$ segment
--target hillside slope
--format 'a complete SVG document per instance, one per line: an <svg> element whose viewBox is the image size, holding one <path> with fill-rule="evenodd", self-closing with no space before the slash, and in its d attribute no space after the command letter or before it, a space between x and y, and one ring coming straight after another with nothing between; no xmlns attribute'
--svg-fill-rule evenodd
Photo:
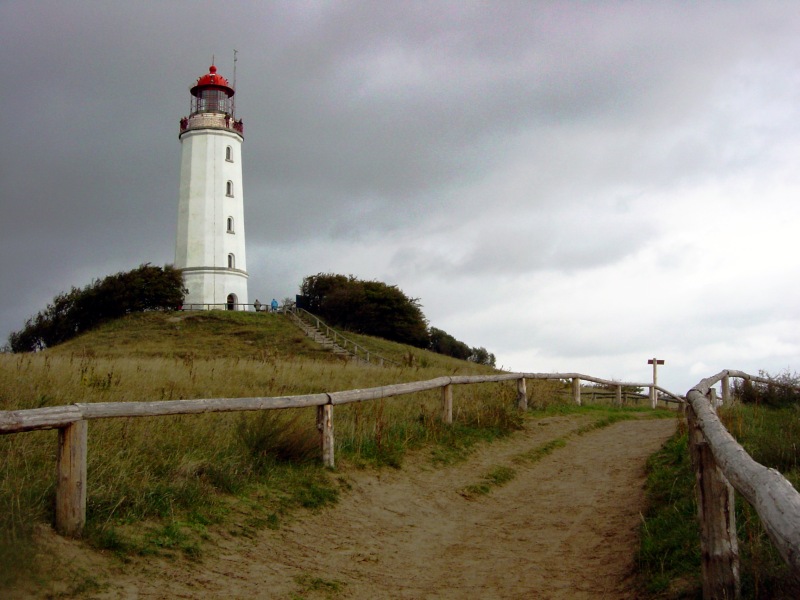
<svg viewBox="0 0 800 600"><path fill-rule="evenodd" d="M236 358L263 359L291 359L298 358L336 362L343 361L309 339L284 314L221 311L168 313L154 312L134 314L105 324L96 329L48 350L49 355L83 355L106 358L139 357L190 357L198 359ZM347 337L374 353L403 365L429 367L447 372L453 371L488 372L493 369L383 339L344 332Z"/></svg>

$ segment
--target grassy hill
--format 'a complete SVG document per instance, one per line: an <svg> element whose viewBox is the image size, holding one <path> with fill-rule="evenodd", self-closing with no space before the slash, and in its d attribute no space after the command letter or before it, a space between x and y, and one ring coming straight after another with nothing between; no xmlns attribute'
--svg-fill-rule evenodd
<svg viewBox="0 0 800 600"><path fill-rule="evenodd" d="M133 314L121 319L107 323L96 329L48 350L49 354L58 356L77 355L110 358L141 358L146 357L211 359L232 358L260 360L271 359L305 359L342 363L341 359L313 342L283 314L226 311L168 313L154 312ZM345 332L346 337L374 353L401 364L414 365L440 370L442 374L456 371L461 374L489 372L493 369L421 349L379 338Z"/></svg>
<svg viewBox="0 0 800 600"><path fill-rule="evenodd" d="M122 554L196 555L213 531L245 536L262 527L278 527L285 516L298 507L314 508L335 501L346 480L321 467L314 409L91 421L89 429L87 526L84 535L90 545ZM435 378L447 374L476 374L491 368L367 336L348 336L370 350L406 366L381 367L344 361L314 344L283 315L219 311L204 313L149 313L129 315L39 354L0 354L0 410L26 409L82 402L144 401L195 398L293 395L359 388ZM337 465L364 468L401 465L408 450L425 448L426 460L445 462L457 459L478 441L504 435L518 426L521 418L514 409L515 385L462 386L455 394L455 424L446 427L440 422L441 396L438 391L337 407L335 414ZM36 525L53 522L56 431L37 431L0 437L0 455L5 468L0 471L0 589L25 573L34 573Z"/></svg>

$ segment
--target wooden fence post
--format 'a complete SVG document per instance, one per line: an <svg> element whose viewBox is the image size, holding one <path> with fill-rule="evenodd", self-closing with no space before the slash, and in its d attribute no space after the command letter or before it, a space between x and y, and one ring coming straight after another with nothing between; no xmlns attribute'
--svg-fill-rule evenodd
<svg viewBox="0 0 800 600"><path fill-rule="evenodd" d="M333 404L326 404L317 406L317 427L320 433L320 442L323 462L324 466L332 468L335 466L334 453L334 436L333 413Z"/></svg>
<svg viewBox="0 0 800 600"><path fill-rule="evenodd" d="M616 405L621 406L622 406L623 402L622 401L622 387L621 385L617 385L615 389L615 401Z"/></svg>
<svg viewBox="0 0 800 600"><path fill-rule="evenodd" d="M77 537L81 535L86 520L87 478L87 453L88 421L80 420L58 429L57 481L56 490L55 525L58 533L66 536Z"/></svg>
<svg viewBox="0 0 800 600"><path fill-rule="evenodd" d="M711 388L708 393L708 397L711 404L715 411L717 410L720 405L720 402L717 396L716 390L715 388Z"/></svg>
<svg viewBox="0 0 800 600"><path fill-rule="evenodd" d="M732 600L740 598L738 542L736 532L733 488L722 474L697 422L697 417L692 407L687 402L686 409L690 451L697 484L696 489L701 538L701 556L704 600Z"/></svg>
<svg viewBox="0 0 800 600"><path fill-rule="evenodd" d="M452 384L448 384L442 387L442 418L445 424L452 424L452 407L453 403L452 388Z"/></svg>
<svg viewBox="0 0 800 600"><path fill-rule="evenodd" d="M729 406L731 403L731 390L730 388L729 375L723 376L721 381L722 393L722 404L725 406Z"/></svg>
<svg viewBox="0 0 800 600"><path fill-rule="evenodd" d="M527 398L526 381L524 377L517 379L517 408L521 411L527 411Z"/></svg>
<svg viewBox="0 0 800 600"><path fill-rule="evenodd" d="M580 378L572 378L572 385L573 397L574 401L577 405L581 405L581 397Z"/></svg>

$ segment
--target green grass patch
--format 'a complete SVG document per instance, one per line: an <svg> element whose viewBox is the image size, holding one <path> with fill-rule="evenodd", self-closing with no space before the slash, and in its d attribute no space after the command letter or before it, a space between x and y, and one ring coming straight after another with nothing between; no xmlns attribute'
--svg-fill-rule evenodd
<svg viewBox="0 0 800 600"><path fill-rule="evenodd" d="M646 506L640 531L640 548L636 559L643 592L653 597L674 598L697 598L701 591L699 535L693 473L687 443L687 436L685 430L672 437L647 463Z"/></svg>
<svg viewBox="0 0 800 600"><path fill-rule="evenodd" d="M631 419L635 417L628 412L617 412L600 417L591 423L581 427L575 431L572 435L583 435L599 429L605 428L618 422Z"/></svg>
<svg viewBox="0 0 800 600"><path fill-rule="evenodd" d="M292 600L300 600L306 598L309 593L316 597L322 596L327 599L335 598L343 592L345 587L345 583L341 581L333 579L326 579L319 577L306 574L295 576L294 581L300 587L292 595Z"/></svg>
<svg viewBox="0 0 800 600"><path fill-rule="evenodd" d="M466 498L471 499L482 495L486 495L496 488L504 485L514 479L516 475L516 471L512 468L500 465L492 468L489 472L484 475L481 482L464 487L459 493Z"/></svg>
<svg viewBox="0 0 800 600"><path fill-rule="evenodd" d="M513 458L515 463L534 463L551 454L556 450L565 447L567 443L566 438L558 438L535 447L524 453L518 455Z"/></svg>

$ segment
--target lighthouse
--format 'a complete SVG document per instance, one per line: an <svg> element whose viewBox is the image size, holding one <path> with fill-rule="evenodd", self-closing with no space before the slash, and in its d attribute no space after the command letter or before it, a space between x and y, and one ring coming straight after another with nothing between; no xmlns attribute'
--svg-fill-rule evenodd
<svg viewBox="0 0 800 600"><path fill-rule="evenodd" d="M213 64L207 74L202 75L190 89L190 115L180 120L181 159L175 267L181 270L187 291L183 307L199 309L224 308L230 310L241 310L248 304L243 201L242 162L243 123L235 117L233 98L235 91Z"/></svg>

